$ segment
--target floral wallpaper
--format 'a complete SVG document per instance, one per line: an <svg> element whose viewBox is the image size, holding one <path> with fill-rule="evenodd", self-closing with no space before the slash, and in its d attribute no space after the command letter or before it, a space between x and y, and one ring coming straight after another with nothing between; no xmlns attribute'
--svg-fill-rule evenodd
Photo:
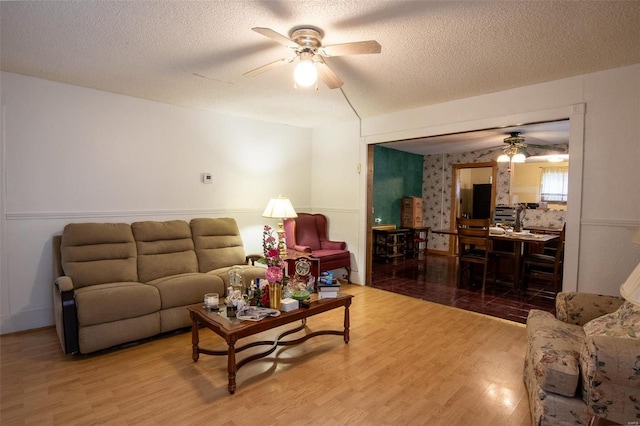
<svg viewBox="0 0 640 426"><path fill-rule="evenodd" d="M422 196L423 196L423 211L424 225L436 229L451 229L450 217L451 209L452 164L459 164L489 162L494 161L503 150L500 149L459 153L430 155L424 156ZM523 221L525 226L532 226L556 228L561 228L565 221L567 211L539 210L526 210ZM510 180L509 163L497 163L496 200L496 205L509 205L509 186ZM449 235L433 233L429 240L429 249L449 251ZM527 147L527 151L532 155L544 155L552 152L541 148ZM554 146L564 148L568 153L568 144Z"/></svg>

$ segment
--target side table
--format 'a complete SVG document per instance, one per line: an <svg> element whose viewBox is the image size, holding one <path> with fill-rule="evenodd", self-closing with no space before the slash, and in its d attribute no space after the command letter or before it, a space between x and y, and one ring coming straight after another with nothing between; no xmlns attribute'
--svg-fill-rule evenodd
<svg viewBox="0 0 640 426"><path fill-rule="evenodd" d="M407 228L409 231L407 238L407 243L406 254L407 258L416 258L420 259L422 257L426 262L427 258L427 249L428 235L431 227L426 227L411 227Z"/></svg>
<svg viewBox="0 0 640 426"><path fill-rule="evenodd" d="M404 259L406 254L407 240L409 229L403 228L398 229L372 229L373 243L373 260L387 263L391 261L395 261L399 259Z"/></svg>

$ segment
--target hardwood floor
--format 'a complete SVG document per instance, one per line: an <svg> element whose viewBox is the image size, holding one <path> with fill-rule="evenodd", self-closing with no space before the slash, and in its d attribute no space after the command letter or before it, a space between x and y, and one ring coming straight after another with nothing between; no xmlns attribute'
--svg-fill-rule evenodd
<svg viewBox="0 0 640 426"><path fill-rule="evenodd" d="M439 255L428 255L426 266L423 260L414 259L385 264L373 263L372 272L372 287L467 310L517 322L524 324L530 309L538 309L555 313L555 294L551 289L551 285L531 280L528 290L521 297L511 284L499 280L495 286L488 279L484 296L481 293L479 286L458 288L456 280L457 261L455 257Z"/></svg>
<svg viewBox="0 0 640 426"><path fill-rule="evenodd" d="M191 359L191 337L188 331L89 356L70 357L62 354L54 328L50 328L0 337L0 421L2 425L35 424L191 425L306 424L337 425L530 425L529 408L522 377L526 339L523 325L365 286L343 285L343 291L356 295L351 308L351 341L346 345L341 336L319 336L295 347L282 347L266 358L248 364L238 371L236 395L227 393L226 358L202 356L196 364ZM342 310L335 310L309 318L307 325L309 329L338 328L342 325ZM207 330L201 329L201 345L224 350L223 340ZM279 328L253 337L258 341L281 332Z"/></svg>

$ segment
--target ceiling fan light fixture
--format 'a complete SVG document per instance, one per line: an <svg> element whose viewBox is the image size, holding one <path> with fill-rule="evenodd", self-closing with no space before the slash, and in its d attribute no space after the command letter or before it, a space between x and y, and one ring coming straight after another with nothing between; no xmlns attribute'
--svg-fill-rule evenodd
<svg viewBox="0 0 640 426"><path fill-rule="evenodd" d="M511 161L511 158L506 154L501 154L497 159L496 161L501 163L506 162L508 162L507 163Z"/></svg>
<svg viewBox="0 0 640 426"><path fill-rule="evenodd" d="M313 61L309 59L301 59L295 68L294 73L294 79L297 85L304 87L308 87L313 85L316 83L318 76L318 72L315 65Z"/></svg>
<svg viewBox="0 0 640 426"><path fill-rule="evenodd" d="M525 154L521 153L517 153L511 159L513 163L523 163L526 161L526 157Z"/></svg>

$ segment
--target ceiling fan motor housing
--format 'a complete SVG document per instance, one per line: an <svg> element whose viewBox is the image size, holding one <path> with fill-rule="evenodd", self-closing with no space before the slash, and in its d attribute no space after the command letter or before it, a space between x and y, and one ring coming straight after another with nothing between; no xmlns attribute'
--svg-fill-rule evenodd
<svg viewBox="0 0 640 426"><path fill-rule="evenodd" d="M321 43L322 35L319 30L312 28L299 28L292 31L290 36L291 40L292 40L303 48L303 50L308 49L312 50L314 53L323 44Z"/></svg>
<svg viewBox="0 0 640 426"><path fill-rule="evenodd" d="M521 136L520 137L520 132L512 132L509 137L505 138L504 142L512 145L515 144L524 144L525 140L525 138Z"/></svg>

